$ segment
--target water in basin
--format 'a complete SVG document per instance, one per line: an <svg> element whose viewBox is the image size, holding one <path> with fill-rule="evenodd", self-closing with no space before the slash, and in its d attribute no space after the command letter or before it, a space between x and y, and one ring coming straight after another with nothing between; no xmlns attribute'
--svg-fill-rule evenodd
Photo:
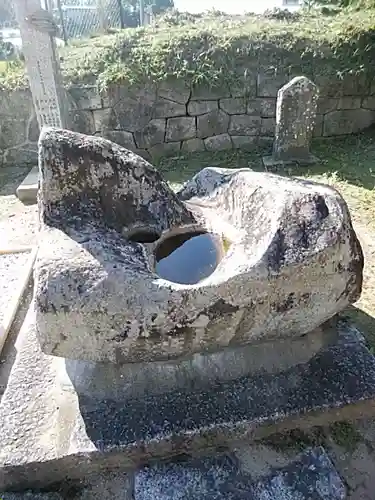
<svg viewBox="0 0 375 500"><path fill-rule="evenodd" d="M162 241L155 251L156 265L155 272L162 278L176 283L185 284L194 284L201 281L213 273L228 248L228 242L222 237L213 233L191 231L171 236Z"/></svg>

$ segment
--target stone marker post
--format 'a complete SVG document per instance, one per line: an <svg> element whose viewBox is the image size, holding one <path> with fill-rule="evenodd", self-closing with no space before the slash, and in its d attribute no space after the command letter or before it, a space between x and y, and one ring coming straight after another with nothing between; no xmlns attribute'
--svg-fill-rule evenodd
<svg viewBox="0 0 375 500"><path fill-rule="evenodd" d="M317 101L319 93L318 87L310 80L302 75L294 78L278 91L277 101L275 137L272 156L263 158L264 166L268 167L293 163L306 164L316 163L317 159L310 154L309 147L315 123L317 108Z"/></svg>
<svg viewBox="0 0 375 500"><path fill-rule="evenodd" d="M22 50L24 54L29 83L39 127L47 126L62 127L66 126L64 115L61 77L57 61L55 37L57 33L57 28L50 13L42 8L40 0L14 0L14 6L22 40Z"/></svg>

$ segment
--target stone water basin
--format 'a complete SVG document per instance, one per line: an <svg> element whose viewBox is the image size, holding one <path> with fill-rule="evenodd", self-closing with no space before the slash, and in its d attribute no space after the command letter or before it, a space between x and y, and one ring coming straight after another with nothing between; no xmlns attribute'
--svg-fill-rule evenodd
<svg viewBox="0 0 375 500"><path fill-rule="evenodd" d="M243 169L205 168L190 180L176 195L153 166L137 155L107 140L58 129L45 129L40 138L41 186L40 190L41 242L35 272L37 333L43 352L73 359L117 363L139 363L180 359L198 353L218 352L225 348L300 337L313 331L359 297L362 284L363 254L352 225L347 205L338 192L325 185Z"/></svg>

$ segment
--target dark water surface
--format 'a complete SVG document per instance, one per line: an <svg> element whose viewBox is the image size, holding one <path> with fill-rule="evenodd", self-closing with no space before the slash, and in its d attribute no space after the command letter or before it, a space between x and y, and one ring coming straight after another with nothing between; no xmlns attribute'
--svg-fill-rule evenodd
<svg viewBox="0 0 375 500"><path fill-rule="evenodd" d="M160 244L155 251L156 264L155 272L162 278L176 283L185 284L194 284L199 282L213 273L225 253L226 247L223 240L219 235L211 233L200 233L195 231L184 233L169 237Z"/></svg>

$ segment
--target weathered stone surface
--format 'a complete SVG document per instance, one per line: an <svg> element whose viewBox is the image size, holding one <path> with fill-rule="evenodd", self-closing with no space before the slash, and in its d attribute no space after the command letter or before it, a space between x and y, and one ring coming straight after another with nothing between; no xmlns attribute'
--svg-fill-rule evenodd
<svg viewBox="0 0 375 500"><path fill-rule="evenodd" d="M254 480L250 474L243 474L240 469L240 465L232 455L223 455L214 459L194 459L178 463L169 463L145 468L137 473L135 479L135 500L174 500L187 497L191 500L229 500L279 500L284 499L307 500L346 500L346 489L344 484L325 451L321 446L313 449L307 449L293 462L284 467L274 470L267 476Z"/></svg>
<svg viewBox="0 0 375 500"><path fill-rule="evenodd" d="M313 137L322 137L323 135L323 131L324 115L317 114L316 117L315 124L313 132Z"/></svg>
<svg viewBox="0 0 375 500"><path fill-rule="evenodd" d="M251 68L247 67L243 69L242 74L237 75L238 83L231 86L230 93L233 98L241 97L252 98L256 96L257 90L257 69L254 67ZM238 68L237 68L237 74L238 72Z"/></svg>
<svg viewBox="0 0 375 500"><path fill-rule="evenodd" d="M259 134L261 122L261 118L259 116L239 115L234 115L230 117L229 134L232 135L255 135Z"/></svg>
<svg viewBox="0 0 375 500"><path fill-rule="evenodd" d="M337 109L339 100L338 98L326 97L323 96L318 99L317 104L317 113L320 114L325 114Z"/></svg>
<svg viewBox="0 0 375 500"><path fill-rule="evenodd" d="M288 466L275 471L267 477L260 479L257 483L252 486L251 491L250 499L257 500L292 498L297 500L309 500L312 498L319 500L345 500L347 496L346 488L340 476L323 448L320 447L304 452L297 461Z"/></svg>
<svg viewBox="0 0 375 500"><path fill-rule="evenodd" d="M138 147L142 149L149 148L153 145L163 143L165 138L166 132L166 120L161 118L159 119L154 119L149 122L146 127L139 131L135 132L135 140Z"/></svg>
<svg viewBox="0 0 375 500"><path fill-rule="evenodd" d="M259 146L264 147L268 147L268 146L273 144L274 138L275 137L269 136L260 136L258 137L257 138L257 142Z"/></svg>
<svg viewBox="0 0 375 500"><path fill-rule="evenodd" d="M171 155L179 152L181 148L181 143L179 142L170 142L166 143L153 145L149 150L150 153L152 158L159 158L165 156L169 156Z"/></svg>
<svg viewBox="0 0 375 500"><path fill-rule="evenodd" d="M69 128L74 131L83 133L89 135L94 134L96 130L95 131L95 126L94 119L92 111L88 110L82 110L77 109L69 111L68 115L68 119L70 126Z"/></svg>
<svg viewBox="0 0 375 500"><path fill-rule="evenodd" d="M40 131L37 119L35 113L33 113L29 122L28 131L27 137L29 142L33 142L35 143L39 140Z"/></svg>
<svg viewBox="0 0 375 500"><path fill-rule="evenodd" d="M158 91L158 96L178 103L186 105L189 99L191 93L191 89L182 82L174 81L164 81L159 84Z"/></svg>
<svg viewBox="0 0 375 500"><path fill-rule="evenodd" d="M158 458L169 458L180 453L182 449L187 453L207 452L207 443L213 448L254 439L293 427L321 425L340 419L352 419L369 416L375 412L375 360L358 337L347 330L342 331L336 344L323 349L309 363L296 365L280 374L261 374L242 377L222 383L215 381L214 366L206 365L206 359L199 357L190 362L192 368L210 373L212 385L199 375L188 383L190 371L176 363L173 373L186 379L165 391L165 378L174 379L169 370L170 363L135 365L131 383L120 382L124 392L138 391L138 397L121 399L116 403L107 397L103 400L77 395L74 383L64 385L56 384L63 373L73 379L69 360L42 354L36 339L32 307L17 341L17 351L7 387L0 404L0 489L42 487L62 480L85 479L91 474L142 465ZM87 363L80 376L85 376L85 370L96 364ZM140 376L143 370L150 372L148 377ZM103 370L115 366L99 364ZM96 380L87 374L94 386ZM226 362L223 366L229 369L230 363ZM160 385L164 391L156 390Z"/></svg>
<svg viewBox="0 0 375 500"><path fill-rule="evenodd" d="M352 134L370 126L375 120L375 111L367 109L358 109L356 110L339 110L330 112L325 115L324 119L323 136L331 136Z"/></svg>
<svg viewBox="0 0 375 500"><path fill-rule="evenodd" d="M358 96L357 97L351 96L345 96L338 99L337 109L341 110L358 109L362 106L361 105L362 98Z"/></svg>
<svg viewBox="0 0 375 500"><path fill-rule="evenodd" d="M103 109L93 110L93 115L95 132L104 132L110 128L109 126L110 124L113 120L113 113L111 108L107 108Z"/></svg>
<svg viewBox="0 0 375 500"><path fill-rule="evenodd" d="M166 118L182 116L186 115L186 108L185 104L175 102L159 97L155 104L154 113L154 118Z"/></svg>
<svg viewBox="0 0 375 500"><path fill-rule="evenodd" d="M117 129L135 132L144 128L153 117L157 98L156 95L156 89L152 86L140 88L134 88L125 86L113 85L108 90L107 95L104 100L104 106L112 109L112 114L108 126L112 129Z"/></svg>
<svg viewBox="0 0 375 500"><path fill-rule="evenodd" d="M261 132L260 130L261 135L271 136L274 135L275 131L276 123L276 119L274 118L262 118L261 121Z"/></svg>
<svg viewBox="0 0 375 500"><path fill-rule="evenodd" d="M234 148L252 149L258 142L258 137L256 136L233 136L232 134L231 138Z"/></svg>
<svg viewBox="0 0 375 500"><path fill-rule="evenodd" d="M297 159L301 161L309 159L310 155L309 147L312 135L314 129L317 110L317 103L319 92L315 84L305 77L301 76L293 79L278 92L276 122L275 139L273 151L273 158L276 160L288 161Z"/></svg>
<svg viewBox="0 0 375 500"><path fill-rule="evenodd" d="M136 316L145 307L144 300L149 301L147 290L154 280L143 246L124 239L112 229L132 231L139 227L158 235L169 228L195 222L195 218L176 197L153 168L139 157L104 139L51 129L46 131L41 138L40 168L42 173L40 207L43 223L42 238L44 242L40 255L38 278L38 310L40 314L38 327L42 343L48 339L42 340L48 329L48 323L55 314L55 303L60 311L58 315L63 322L75 310L80 311L75 320L77 331L74 327L69 331L83 341L85 333L91 335L94 329L99 336L106 330L109 337L114 338L116 329L122 336L127 320L122 315L123 304L107 306L113 296L112 287L118 288L116 282L128 284L116 292L117 298L128 295L127 287L143 273L150 276L144 282L144 298L134 309ZM67 280L62 279L60 272L45 275L45 265L49 266L49 251L61 253L61 271ZM87 287L87 279L94 280L97 293L87 295L88 303L82 296L82 286ZM70 304L61 302L62 295L67 293L67 286L70 291L66 297ZM118 347L113 344L115 348L109 358L117 357ZM107 322L107 309L112 327ZM89 279L85 272L93 273ZM71 255L68 261L63 255ZM103 279L103 271L108 277ZM56 334L60 327L56 324Z"/></svg>
<svg viewBox="0 0 375 500"><path fill-rule="evenodd" d="M113 130L107 131L103 134L103 137L115 143L132 151L134 151L137 149L137 145L135 143L133 134L130 132Z"/></svg>
<svg viewBox="0 0 375 500"><path fill-rule="evenodd" d="M182 142L181 149L182 151L191 152L197 151L201 151L205 149L203 140L199 138L194 138Z"/></svg>
<svg viewBox="0 0 375 500"><path fill-rule="evenodd" d="M196 126L194 117L183 117L179 118L171 118L167 120L166 136L165 139L168 142L174 142L178 141L187 140L196 137Z"/></svg>
<svg viewBox="0 0 375 500"><path fill-rule="evenodd" d="M246 100L243 96L242 98L236 98L220 99L219 104L220 108L228 114L230 115L237 114L245 114L247 109L247 105Z"/></svg>
<svg viewBox="0 0 375 500"><path fill-rule="evenodd" d="M346 96L356 96L367 95L369 92L369 84L367 76L365 73L361 74L352 74L346 73L343 75L325 73L321 74L319 72L314 75L314 80L319 88L321 96L335 97Z"/></svg>
<svg viewBox="0 0 375 500"><path fill-rule="evenodd" d="M6 162L11 165L24 166L35 166L38 160L37 147L37 143L23 143L22 146L11 148L6 151Z"/></svg>
<svg viewBox="0 0 375 500"><path fill-rule="evenodd" d="M190 99L193 100L200 100L198 101L205 100L203 101L212 100L216 100L231 97L229 89L224 88L211 87L203 84L199 86L193 86L191 95Z"/></svg>
<svg viewBox="0 0 375 500"><path fill-rule="evenodd" d="M365 97L362 102L362 108L366 109L375 110L375 96L367 96L369 97Z"/></svg>
<svg viewBox="0 0 375 500"><path fill-rule="evenodd" d="M211 499L220 500L244 500L249 499L250 478L242 476L237 462L233 456L225 455L214 458L194 459L179 463L168 463L145 468L139 471L135 477L134 500L175 500L185 498L191 500L207 500Z"/></svg>
<svg viewBox="0 0 375 500"><path fill-rule="evenodd" d="M1 116L0 123L0 149L6 149L20 145L21 145L27 141L28 125L28 119L14 115L12 116Z"/></svg>
<svg viewBox="0 0 375 500"><path fill-rule="evenodd" d="M259 113L262 118L269 118L276 117L276 99L274 98L263 98L259 99L256 100L259 104L260 109L260 113ZM248 110L248 114L252 114L253 113L249 113L249 108Z"/></svg>
<svg viewBox="0 0 375 500"><path fill-rule="evenodd" d="M147 150L141 149L137 149L133 152L140 156L147 161L151 161L151 155Z"/></svg>
<svg viewBox="0 0 375 500"><path fill-rule="evenodd" d="M205 139L204 140L205 149L209 151L220 151L230 149L232 148L232 143L229 134L225 133L224 134L220 134L212 137L209 137Z"/></svg>
<svg viewBox="0 0 375 500"><path fill-rule="evenodd" d="M72 97L77 105L78 109L88 109L92 110L97 109L101 109L103 103L97 86L74 86L69 88L69 93Z"/></svg>
<svg viewBox="0 0 375 500"><path fill-rule="evenodd" d="M0 91L0 116L15 116L15 110L17 110L17 115L25 119L29 117L32 113L34 109L32 98L30 90L16 90L12 91Z"/></svg>
<svg viewBox="0 0 375 500"><path fill-rule="evenodd" d="M288 81L288 75L286 74L275 71L260 71L257 78L257 97L276 97L280 88L285 85Z"/></svg>
<svg viewBox="0 0 375 500"><path fill-rule="evenodd" d="M247 115L251 115L259 117L261 114L261 109L260 100L250 100L252 101L248 101L247 106L247 110L246 108Z"/></svg>
<svg viewBox="0 0 375 500"><path fill-rule="evenodd" d="M342 84L342 95L347 96L358 96L367 95L369 92L369 87L370 87L367 74L365 72L359 73L355 73L345 72L341 80Z"/></svg>
<svg viewBox="0 0 375 500"><path fill-rule="evenodd" d="M206 138L211 136L225 134L228 130L229 120L229 116L225 112L221 110L217 110L197 117L197 137L202 138Z"/></svg>
<svg viewBox="0 0 375 500"><path fill-rule="evenodd" d="M134 473L132 472L126 473L121 471L116 473L104 472L101 474L95 474L93 478L85 479L85 484L82 490L77 495L73 500L134 500Z"/></svg>
<svg viewBox="0 0 375 500"><path fill-rule="evenodd" d="M57 493L41 493L27 492L22 493L1 493L1 500L63 500L63 496Z"/></svg>
<svg viewBox="0 0 375 500"><path fill-rule="evenodd" d="M187 109L188 115L195 116L202 115L218 109L218 100L210 101L193 100L188 103Z"/></svg>
<svg viewBox="0 0 375 500"><path fill-rule="evenodd" d="M203 388L220 383L264 373L276 375L301 364L305 364L313 358L317 353L337 340L337 331L326 328L319 328L302 337L280 341L275 341L226 349L202 356L196 355L188 359L168 362L167 366L162 363L132 364L95 363L76 360L67 360L65 377L61 375L59 382L63 388L70 388L72 384L79 397L87 397L99 400L110 400L120 402L131 399L142 397L145 390L149 394L162 394L172 391Z"/></svg>
<svg viewBox="0 0 375 500"><path fill-rule="evenodd" d="M104 140L52 129L45 132L40 141L40 161L41 175L40 207L43 224L40 248L35 270L39 338L45 352L77 359L142 362L176 358L199 351L220 349L228 345L251 343L265 338L297 336L309 332L359 297L362 281L363 256L349 217L347 206L337 192L325 186L244 170L205 169L194 177L176 197L153 168L138 157ZM154 234L153 241L185 224L197 224L227 238L231 242L231 250L214 273L196 288L158 279L153 266L153 249L120 237L112 228L129 234L141 226Z"/></svg>

